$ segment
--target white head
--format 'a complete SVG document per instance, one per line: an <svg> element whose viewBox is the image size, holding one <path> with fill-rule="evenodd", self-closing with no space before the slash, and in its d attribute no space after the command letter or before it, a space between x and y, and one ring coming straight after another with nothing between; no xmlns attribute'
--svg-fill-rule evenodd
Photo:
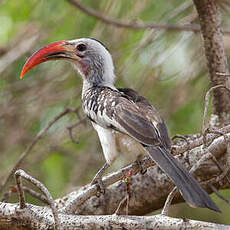
<svg viewBox="0 0 230 230"><path fill-rule="evenodd" d="M114 69L112 58L106 47L100 42L94 39L88 38L82 38L80 39L70 40L66 40L53 43L41 49L31 56L28 60L24 66L22 71L21 78L32 68L40 63L45 62L51 60L65 60L70 61L73 65L79 72L81 74L84 81L91 85L102 85L113 86L114 80L115 80Z"/></svg>
<svg viewBox="0 0 230 230"><path fill-rule="evenodd" d="M84 80L86 80L90 83L94 84L98 84L109 85L114 83L115 78L114 71L114 67L112 58L107 48L100 42L96 40L88 38L81 38L83 39L78 39L70 41L68 42L71 44L75 46L76 51L81 58L82 58L80 62L81 63L74 63L73 61L73 64L77 69L82 76Z"/></svg>

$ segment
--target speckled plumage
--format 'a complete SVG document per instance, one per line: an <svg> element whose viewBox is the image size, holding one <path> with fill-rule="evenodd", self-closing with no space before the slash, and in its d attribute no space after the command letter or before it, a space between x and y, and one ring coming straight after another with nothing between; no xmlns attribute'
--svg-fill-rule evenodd
<svg viewBox="0 0 230 230"><path fill-rule="evenodd" d="M161 118L156 109L143 97L139 95L133 90L127 88L125 89L119 89L115 90L108 87L100 86L93 86L86 90L83 94L83 109L88 118L93 122L105 128L112 129L116 130L131 136L142 144L147 145L161 145L170 148L170 141L167 128L164 122Z"/></svg>
<svg viewBox="0 0 230 230"><path fill-rule="evenodd" d="M41 49L30 58L25 65L22 71L21 78L33 67L45 61L61 59L70 61L79 72L83 78L82 99L84 112L91 121L93 126L97 132L99 137L107 164L104 165L94 178L94 182L100 179L104 171L116 158L118 153L116 147L114 132L120 132L125 134L132 138L142 145L145 150L149 155L159 166L174 182L187 202L193 206L204 207L211 209L215 211L220 211L207 193L194 178L184 167L181 163L174 158L170 151L171 145L168 130L163 120L160 116L158 112L150 102L133 90L128 88L118 89L114 86L115 75L112 58L106 47L96 40L87 38L82 38L69 41L62 41L53 43Z"/></svg>

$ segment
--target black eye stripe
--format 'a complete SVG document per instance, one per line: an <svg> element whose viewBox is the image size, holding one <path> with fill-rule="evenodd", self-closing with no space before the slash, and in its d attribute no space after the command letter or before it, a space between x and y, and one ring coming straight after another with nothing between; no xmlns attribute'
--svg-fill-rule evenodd
<svg viewBox="0 0 230 230"><path fill-rule="evenodd" d="M77 45L76 49L81 52L86 50L87 48L85 44L80 44L78 45Z"/></svg>

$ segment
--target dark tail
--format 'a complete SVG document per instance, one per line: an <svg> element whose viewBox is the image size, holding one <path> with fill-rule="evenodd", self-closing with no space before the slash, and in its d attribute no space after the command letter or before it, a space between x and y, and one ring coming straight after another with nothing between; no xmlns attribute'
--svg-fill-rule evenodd
<svg viewBox="0 0 230 230"><path fill-rule="evenodd" d="M169 177L170 177L182 194L184 198L190 205L204 208L208 208L217 212L221 212L220 210L212 200L208 194L195 179L184 167L179 161L175 159L173 155L167 150L162 147L156 146L145 146L145 150L146 149L150 156Z"/></svg>

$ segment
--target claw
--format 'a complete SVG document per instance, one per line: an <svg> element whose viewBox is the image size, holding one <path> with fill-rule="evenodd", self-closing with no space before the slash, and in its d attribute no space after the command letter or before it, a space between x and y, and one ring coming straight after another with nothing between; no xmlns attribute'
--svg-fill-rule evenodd
<svg viewBox="0 0 230 230"><path fill-rule="evenodd" d="M141 163L141 160L143 156L140 154L139 156L138 154L136 161L135 162L137 163L139 170L140 168L140 172L143 176L147 171L147 169L144 169Z"/></svg>
<svg viewBox="0 0 230 230"><path fill-rule="evenodd" d="M99 180L96 182L97 190L96 196L99 197L101 196L102 193L104 196L106 189L106 188L103 183L102 180Z"/></svg>

